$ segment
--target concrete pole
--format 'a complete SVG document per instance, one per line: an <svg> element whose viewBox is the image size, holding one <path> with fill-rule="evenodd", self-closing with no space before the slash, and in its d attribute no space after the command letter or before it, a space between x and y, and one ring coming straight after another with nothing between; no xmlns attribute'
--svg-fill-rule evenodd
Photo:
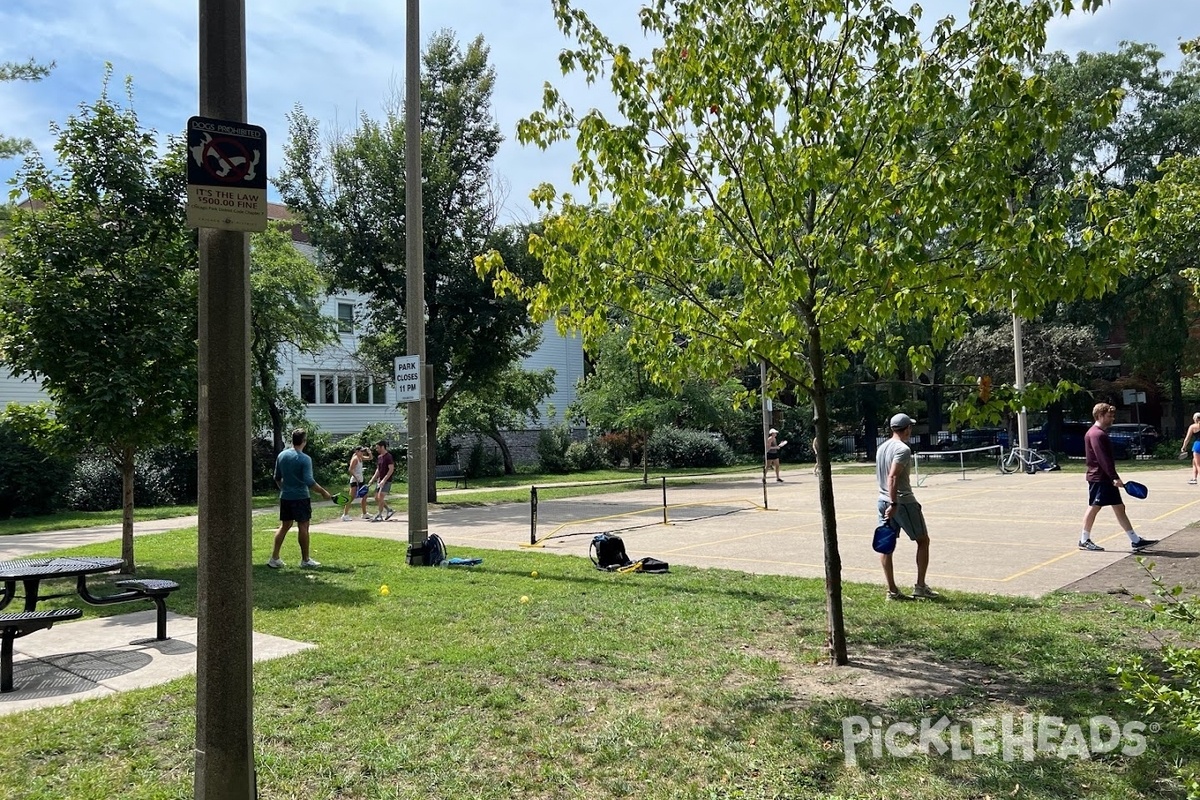
<svg viewBox="0 0 1200 800"><path fill-rule="evenodd" d="M248 278L249 248L247 233L203 228L199 230L199 483L198 612L195 792L196 800L252 800L256 795L253 746L250 401L250 299ZM245 0L200 0L199 11L199 115L239 122L246 122Z"/></svg>
<svg viewBox="0 0 1200 800"><path fill-rule="evenodd" d="M424 557L414 555L428 536L428 503L429 445L427 431L427 398L433 393L432 370L426 365L423 241L423 218L420 103L421 52L419 22L419 0L407 0L405 125L406 181L405 233L406 237L406 311L407 355L419 355L423 373L421 399L407 404L408 449L407 454L409 545L408 564L425 565Z"/></svg>

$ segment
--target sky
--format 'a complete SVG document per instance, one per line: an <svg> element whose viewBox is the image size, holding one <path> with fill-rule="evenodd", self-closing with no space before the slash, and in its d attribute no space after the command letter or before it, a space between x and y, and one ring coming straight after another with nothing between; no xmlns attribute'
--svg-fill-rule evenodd
<svg viewBox="0 0 1200 800"><path fill-rule="evenodd" d="M182 132L189 117L198 114L198 0L0 0L0 62L33 59L58 64L50 77L38 83L0 83L0 133L31 139L42 154L52 159L51 121L61 122L100 95L105 62L113 63L114 77L109 96L124 100L123 79L132 77L135 109L142 124L161 133ZM405 0L246 0L248 121L267 129L269 175L279 170L288 131L286 116L297 104L331 130L351 128L361 112L380 120L390 97L404 94ZM610 107L606 92L562 76L556 57L570 43L556 28L550 0L426 0L421 6L421 41L437 30L450 28L464 46L478 34L485 38L497 76L492 110L504 138L493 169L509 188L502 219L527 222L537 216L527 194L543 181L568 188L574 148L564 143L545 153L516 141L516 122L540 107L544 82L551 81L576 108ZM1072 53L1117 50L1121 41L1151 42L1166 54L1165 66L1179 63L1178 41L1200 36L1200 0L1111 0L1101 11L1053 21L1048 31L1049 49ZM643 0L575 0L611 39L629 44L636 52L647 48L636 16ZM951 14L966 18L968 0L925 0L921 5L927 22ZM0 185L6 184L21 163L16 159L0 162Z"/></svg>

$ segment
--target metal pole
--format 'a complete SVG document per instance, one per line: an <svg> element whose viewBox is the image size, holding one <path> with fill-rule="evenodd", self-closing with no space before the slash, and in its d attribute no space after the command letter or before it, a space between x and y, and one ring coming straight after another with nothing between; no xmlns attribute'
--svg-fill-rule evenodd
<svg viewBox="0 0 1200 800"><path fill-rule="evenodd" d="M663 523L669 525L667 505L667 483L666 476L662 476L662 487L663 509Z"/></svg>
<svg viewBox="0 0 1200 800"><path fill-rule="evenodd" d="M406 195L405 222L406 250L406 323L408 355L418 355L424 372L420 400L407 404L408 451L407 456L409 545L408 564L426 565L422 546L428 537L429 445L427 430L427 399L433 393L432 370L426 364L423 244L423 219L420 104L420 76L421 56L419 22L419 0L407 0L406 50L405 143L406 165L405 173Z"/></svg>
<svg viewBox="0 0 1200 800"><path fill-rule="evenodd" d="M764 509L769 509L767 488L768 472L768 464L766 443L770 424L770 416L769 401L767 397L767 365L765 359L760 359L760 382L762 417L763 464L762 481L762 488L764 501L763 505Z"/></svg>
<svg viewBox="0 0 1200 800"><path fill-rule="evenodd" d="M537 528L538 506L538 495L536 486L531 486L530 496L531 512L531 525L530 546L537 546Z"/></svg>
<svg viewBox="0 0 1200 800"><path fill-rule="evenodd" d="M250 800L256 796L253 747L251 524L250 400L248 235L236 231L199 229L199 314L198 347L199 387L199 536L197 575L198 611L195 773L194 787L196 800ZM247 109L244 0L199 0L199 114L244 123Z"/></svg>
<svg viewBox="0 0 1200 800"><path fill-rule="evenodd" d="M1019 315L1014 311L1013 318L1015 379L1014 384L1018 393L1025 390L1025 382L1023 358L1022 327L1022 321ZM1028 427L1026 409L1023 405L1018 414L1018 441L1021 448L1028 448ZM1015 305L1015 291L1014 293L1014 309Z"/></svg>

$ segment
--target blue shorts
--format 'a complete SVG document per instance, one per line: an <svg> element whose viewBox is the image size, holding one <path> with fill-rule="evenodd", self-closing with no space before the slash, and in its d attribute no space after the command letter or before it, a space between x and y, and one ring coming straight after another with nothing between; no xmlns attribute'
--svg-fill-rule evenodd
<svg viewBox="0 0 1200 800"><path fill-rule="evenodd" d="M1111 481L1103 481L1101 482L1089 482L1089 506L1113 506L1124 505L1120 492L1117 487L1113 485Z"/></svg>
<svg viewBox="0 0 1200 800"><path fill-rule="evenodd" d="M897 503L892 517L893 523L898 524L911 540L918 541L928 537L928 533L922 509L918 502ZM878 524L882 525L885 520L885 514L889 504L887 500L881 499L877 503L878 515Z"/></svg>
<svg viewBox="0 0 1200 800"><path fill-rule="evenodd" d="M1192 445L1191 452L1194 454L1200 454L1200 439L1197 439Z"/></svg>
<svg viewBox="0 0 1200 800"><path fill-rule="evenodd" d="M279 518L281 522L305 522L310 520L312 515L311 508L311 501L308 497L303 499L281 499Z"/></svg>

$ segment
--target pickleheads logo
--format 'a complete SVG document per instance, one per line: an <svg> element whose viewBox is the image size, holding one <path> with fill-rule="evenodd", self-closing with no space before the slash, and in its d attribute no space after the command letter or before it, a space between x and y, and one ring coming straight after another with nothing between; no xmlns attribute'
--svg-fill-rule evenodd
<svg viewBox="0 0 1200 800"><path fill-rule="evenodd" d="M1031 761L1037 756L1088 759L1095 755L1120 752L1124 756L1137 756L1145 752L1147 725L1140 721L1119 722L1107 716L1095 716L1083 723L1067 723L1061 717L1024 714L972 719L954 722L944 715L938 719L924 718L918 721L890 721L886 726L880 716L869 717L855 716L842 719L842 737L846 765L856 765L860 758L889 756L901 758L929 755L948 755L954 760L967 760L977 757L999 755L1005 762L1018 760Z"/></svg>

